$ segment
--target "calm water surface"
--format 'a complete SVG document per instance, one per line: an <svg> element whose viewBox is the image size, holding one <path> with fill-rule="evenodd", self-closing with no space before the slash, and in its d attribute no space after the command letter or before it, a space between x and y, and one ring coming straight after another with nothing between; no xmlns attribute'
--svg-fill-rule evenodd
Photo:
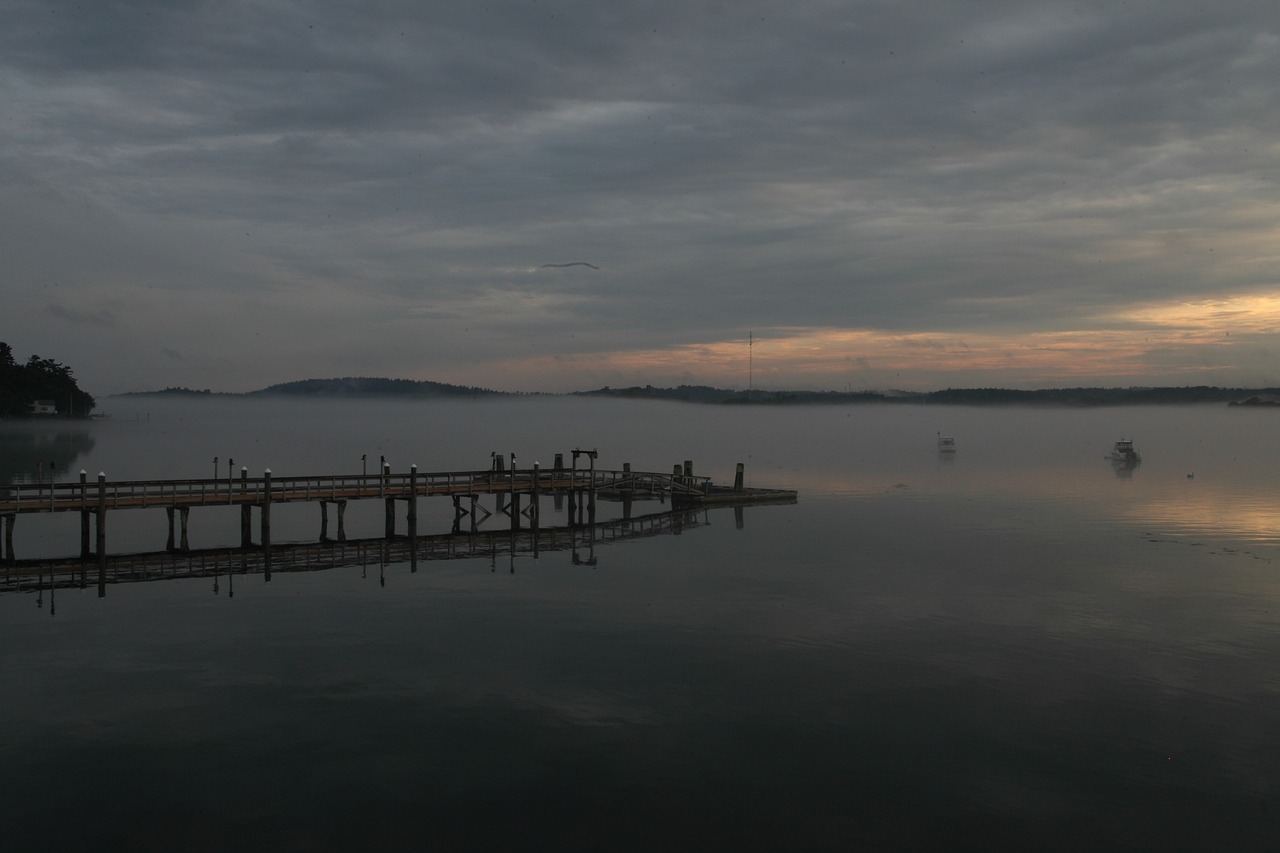
<svg viewBox="0 0 1280 853"><path fill-rule="evenodd" d="M328 570L110 585L103 599L91 588L0 593L0 809L9 849L264 850L427 849L664 850L978 849L1271 850L1280 834L1280 457L1272 451L1276 413L1216 407L1048 409L858 406L747 409L555 398L456 403L119 400L104 402L114 418L77 428L0 424L4 478L103 471L112 479L211 476L214 457L278 476L361 472L361 454L401 471L487 468L492 451L549 467L555 452L598 447L598 467L667 470L682 460L723 481L744 461L749 484L800 489L797 505L710 510L680 533L596 546L596 566L574 564L568 551ZM59 556L78 550L78 518L21 518L14 533L19 557ZM162 510L111 514L111 551L162 549L167 528ZM238 515L198 509L190 515L193 548L236 544ZM278 540L311 541L319 533L315 507L293 507L273 518ZM1136 470L1119 472L1102 458L1117 438L1133 437L1145 460ZM382 508L371 501L348 511L349 535L377 535ZM453 507L426 501L426 532L447 532ZM957 437L954 459L935 453L937 432ZM547 503L543 525L566 520Z"/></svg>

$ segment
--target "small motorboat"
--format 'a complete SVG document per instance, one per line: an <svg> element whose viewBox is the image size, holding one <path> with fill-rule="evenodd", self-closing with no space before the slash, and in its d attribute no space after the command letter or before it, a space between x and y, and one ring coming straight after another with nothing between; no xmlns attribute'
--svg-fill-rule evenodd
<svg viewBox="0 0 1280 853"><path fill-rule="evenodd" d="M1119 439L1115 444L1111 452L1107 458L1116 465L1137 465L1141 460L1139 453L1135 450L1132 440L1126 439Z"/></svg>
<svg viewBox="0 0 1280 853"><path fill-rule="evenodd" d="M939 433L937 439L937 449L939 453L946 453L948 454L956 452L956 443L954 437L943 436Z"/></svg>

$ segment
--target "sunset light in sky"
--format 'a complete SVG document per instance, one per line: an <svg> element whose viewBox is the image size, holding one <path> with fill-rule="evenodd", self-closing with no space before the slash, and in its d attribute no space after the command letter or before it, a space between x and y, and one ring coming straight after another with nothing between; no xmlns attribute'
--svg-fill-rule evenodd
<svg viewBox="0 0 1280 853"><path fill-rule="evenodd" d="M20 359L34 353L70 364L98 394L180 385L238 392L303 378L386 376L531 391L674 383L822 390L1059 385L1279 385L1280 205L1275 179L1280 142L1280 8L1272 4L851 2L582 4L381 0L375 3L85 4L20 0L0 30L4 131L0 138L0 262L7 341Z"/></svg>

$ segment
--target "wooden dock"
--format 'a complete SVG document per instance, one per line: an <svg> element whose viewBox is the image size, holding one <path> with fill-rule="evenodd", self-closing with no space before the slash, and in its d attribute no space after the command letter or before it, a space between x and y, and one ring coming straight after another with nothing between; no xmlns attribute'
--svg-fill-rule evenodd
<svg viewBox="0 0 1280 853"><path fill-rule="evenodd" d="M629 463L621 470L595 470L596 451L574 450L571 467L564 468L559 453L554 469L518 468L504 466L504 457L495 454L490 469L420 473L414 465L405 473L393 473L388 464L375 474L274 477L268 468L261 477L251 478L243 467L238 477L174 480L111 481L101 472L93 482L82 471L79 482L21 484L0 488L0 520L4 527L2 561L15 563L14 532L19 515L76 512L81 514L80 559L105 558L108 512L162 507L167 512L169 530L168 551L187 551L189 513L192 508L222 506L240 507L240 548L253 547L253 512L258 511L259 546L271 545L271 507L276 504L306 502L320 505L320 541L329 540L329 505L337 510L337 541L345 541L344 512L349 501L382 500L385 504L385 537L396 536L396 503L406 504L409 535L417 535L418 499L446 497L453 502L455 531L467 524L473 532L492 515L506 515L512 529L520 529L523 520L536 529L541 496L567 497L571 523L594 524L597 500L621 501L627 518L633 501L660 500L679 508L711 504L795 502L795 491L745 488L741 462L732 485L717 485L708 477L694 475L691 462L673 466L672 473L632 471ZM496 498L493 512L479 504L484 495ZM587 457L587 467L578 468L578 456Z"/></svg>

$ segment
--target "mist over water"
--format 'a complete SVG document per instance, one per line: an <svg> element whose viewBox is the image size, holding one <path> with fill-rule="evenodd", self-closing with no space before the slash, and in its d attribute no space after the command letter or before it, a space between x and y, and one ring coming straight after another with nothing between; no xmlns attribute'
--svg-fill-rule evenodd
<svg viewBox="0 0 1280 853"><path fill-rule="evenodd" d="M1277 465L1274 412L1214 406L1086 409L893 406L717 407L631 401L539 397L465 402L107 399L111 419L71 429L80 438L32 444L5 424L5 448L65 447L58 468L117 480L209 476L231 456L253 476L355 473L385 455L396 472L488 468L492 451L550 468L555 453L598 447L597 467L665 471L683 460L725 483L743 461L749 485L800 489L798 504L709 511L682 533L596 546L597 566L572 564L568 554L359 566L308 573L207 578L58 591L54 617L49 592L0 595L0 746L6 823L18 844L96 848L107 838L134 849L348 849L352 846L555 849L943 849L1270 849L1280 830L1280 676ZM15 530L19 557L76 553L79 520L21 517ZM111 552L164 547L165 517L161 509L111 513ZM192 547L236 545L235 511L192 510ZM274 520L280 541L314 541L319 529L314 506L294 506ZM379 535L381 506L370 500L348 512L350 535ZM1127 471L1102 459L1117 438L1133 438L1144 461ZM79 802L80 825L58 820L67 780L98 795ZM453 508L430 498L418 532L447 532ZM938 432L957 438L954 459L935 452ZM542 524L566 523L548 504Z"/></svg>

